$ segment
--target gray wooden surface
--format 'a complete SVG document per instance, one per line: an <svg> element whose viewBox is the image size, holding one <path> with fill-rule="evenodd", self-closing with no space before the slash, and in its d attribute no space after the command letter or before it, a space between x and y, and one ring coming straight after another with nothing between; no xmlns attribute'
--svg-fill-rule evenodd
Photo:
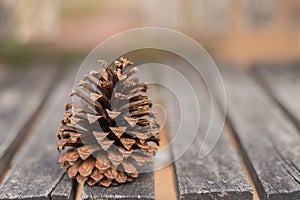
<svg viewBox="0 0 300 200"><path fill-rule="evenodd" d="M256 70L257 79L234 69L223 71L227 91L228 105L228 119L238 143L239 150L251 174L261 199L285 200L290 199L300 199L300 134L295 125L299 126L299 69L294 66L287 70L280 68L273 70L266 68ZM20 136L30 128L30 134L28 140L13 159L11 168L0 186L0 200L17 199L50 199L54 200L75 199L76 186L59 166L57 160L59 155L55 149L56 137L55 132L59 126L63 113L64 105L68 100L68 95L72 88L74 74L70 74L69 78L57 83L54 91L48 93L50 86L56 72L43 69L10 76L8 71L2 74L3 87L0 86L0 173L6 169L10 160L15 152L13 150L24 140ZM242 169L235 149L230 144L226 130L223 131L221 136L211 153L203 159L199 159L200 145L207 127L207 121L210 117L210 103L207 92L201 81L192 73L180 69L196 89L201 117L197 136L192 144L174 164L178 196L179 199L253 199L253 191ZM130 183L106 188L98 186L90 187L86 185L83 189L81 199L155 199L153 173L141 174L139 178ZM161 90L160 96L170 110L169 126L170 140L174 136L180 117L176 110L177 104L172 98L162 95L165 91ZM189 123L193 120L195 113L190 96L185 96L185 87L178 91L178 95L184 96L184 109L190 113L190 117L184 119L182 125L185 130L189 130ZM182 137L173 144L173 153L177 152L182 146L190 141L189 134L185 133L186 137ZM165 83L172 84L180 89L180 81L160 72L159 77L163 79ZM47 101L34 120L33 119L46 97ZM187 63L174 62L174 66L179 68ZM266 90L261 87L261 82Z"/></svg>
<svg viewBox="0 0 300 200"><path fill-rule="evenodd" d="M55 148L56 140L56 131L60 124L60 120L63 116L63 112L64 106L68 98L68 93L72 88L72 80L70 79L61 83L57 86L55 90L48 98L44 108L39 115L35 125L32 129L32 134L26 145L16 157L13 162L13 166L0 187L0 199L50 199L51 193L60 182L66 179L62 179L64 172L59 166L57 161L59 156ZM68 199L71 192L71 184L66 184L64 194L68 194L63 198ZM53 200L57 197L62 200L62 195L58 196L53 196Z"/></svg>
<svg viewBox="0 0 300 200"><path fill-rule="evenodd" d="M66 173L56 186L52 193L51 194L51 199L54 200L61 200L74 199L76 194L77 186L74 181L70 180L70 179Z"/></svg>
<svg viewBox="0 0 300 200"><path fill-rule="evenodd" d="M229 199L227 200L253 199L253 191L240 164L237 154L230 143L225 129L223 131L217 143L209 154L204 158L199 159L199 153L201 144L208 128L208 124L210 117L210 107L211 103L206 89L204 83L195 71L183 70L179 68L185 64L179 65L177 61L173 66L178 66L177 70L183 73L191 84L197 94L200 112L200 125L193 143L174 164L175 170L175 175L177 180L178 198L187 200L196 199ZM182 145L187 143L193 139L192 134L189 133L189 127L194 121L196 113L194 109L198 107L192 106L191 96L186 93L187 87L183 85L183 80L178 80L174 81L174 77L161 72L161 76L164 77L165 84L171 88L177 88L176 94L179 99L181 98L181 111L177 109L179 105L176 104L177 100L174 96L172 97L162 94L162 99L165 100L164 105L167 105L169 120L168 130L171 138L175 135L179 122L182 121L181 125L186 132L178 132L176 137L180 137L173 144L172 149L175 154L186 147ZM186 111L189 116L185 116L181 115L182 110ZM213 120L220 120L221 112L219 118Z"/></svg>
<svg viewBox="0 0 300 200"><path fill-rule="evenodd" d="M95 186L91 187L87 185L85 185L83 190L82 199L90 200L95 199L133 199L131 200L138 199L155 199L154 188L154 180L153 173L143 173L145 174L140 174L138 178L133 181L129 183L120 185L118 186L114 186L107 188L106 188L99 186Z"/></svg>
<svg viewBox="0 0 300 200"><path fill-rule="evenodd" d="M23 74L19 73L15 75L13 71L5 72L6 76L2 79L4 87L0 90L0 139L0 176L4 172L15 152L16 148L23 141L23 137L32 121L32 119L35 115L43 103L53 83L52 82L56 73L56 68L44 68L39 68L31 69Z"/></svg>
<svg viewBox="0 0 300 200"><path fill-rule="evenodd" d="M179 198L188 200L193 199L229 199L227 200L253 199L253 191L241 167L237 157L237 153L232 148L227 138L225 131L224 131L216 145L210 154L206 157L202 159L198 158L198 154L200 145L199 141L192 144L192 145L179 160L175 161L175 170L177 175Z"/></svg>
<svg viewBox="0 0 300 200"><path fill-rule="evenodd" d="M257 78L267 90L269 93L289 115L289 116L295 123L300 130L300 70L299 63L293 63L295 64L278 65L271 64L266 66L264 65L258 65L255 69L255 75Z"/></svg>
<svg viewBox="0 0 300 200"><path fill-rule="evenodd" d="M300 134L294 125L278 106L273 99L268 96L265 92L256 82L243 72L233 69L223 71L227 91L228 103L228 109L227 114L231 125L234 131L248 168L255 183L261 199L291 200L300 198Z"/></svg>

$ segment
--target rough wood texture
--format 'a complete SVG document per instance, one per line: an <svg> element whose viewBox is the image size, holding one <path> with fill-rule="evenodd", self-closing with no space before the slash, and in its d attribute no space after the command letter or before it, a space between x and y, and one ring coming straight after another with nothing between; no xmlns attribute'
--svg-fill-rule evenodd
<svg viewBox="0 0 300 200"><path fill-rule="evenodd" d="M7 79L4 84L6 84L6 87L0 90L0 128L1 126L0 135L0 177L9 163L15 152L17 147L23 139L24 134L29 126L32 119L43 103L48 92L49 92L56 71L53 67L49 69L45 68L34 68L23 74L9 74L13 72L11 70L3 80ZM47 76L45 75L47 71Z"/></svg>
<svg viewBox="0 0 300 200"><path fill-rule="evenodd" d="M226 136L224 131L218 142L210 154L206 157L202 159L198 159L199 146L199 142L195 142L180 159L175 162L175 166L178 182L179 198L188 200L193 199L229 199L227 200L253 199L253 193L251 188L237 158L237 155L230 146L228 139L227 140Z"/></svg>
<svg viewBox="0 0 300 200"><path fill-rule="evenodd" d="M139 199L155 199L154 188L154 182L153 173L143 173L145 174L140 174L138 178L131 182L117 186L112 186L108 188L105 188L101 186L95 186L91 187L87 185L84 186L82 198L86 200L91 200L98 199L96 200L105 199L132 199L130 200Z"/></svg>
<svg viewBox="0 0 300 200"><path fill-rule="evenodd" d="M55 133L60 122L63 112L63 107L67 100L68 94L72 87L72 81L71 79L60 84L56 89L55 92L50 95L44 109L39 115L39 119L36 124L32 129L32 134L28 142L24 148L16 158L12 168L0 188L0 199L50 199L51 193L62 178L64 174L57 161L58 157L58 154L55 147L56 139ZM65 194L70 194L71 190L70 183L65 186ZM58 199L62 199L61 195ZM64 198L69 198L69 195Z"/></svg>
<svg viewBox="0 0 300 200"><path fill-rule="evenodd" d="M300 136L296 128L272 99L246 74L235 69L223 71L226 87L227 85L228 109L227 113L232 127L239 142L242 153L256 186L261 199L275 199L273 200L299 199L300 195Z"/></svg>
<svg viewBox="0 0 300 200"><path fill-rule="evenodd" d="M279 104L288 114L295 123L300 130L300 67L300 63L293 63L295 64L285 65L272 64L266 65L257 65L255 69L255 74L257 78L263 85L269 93Z"/></svg>
<svg viewBox="0 0 300 200"><path fill-rule="evenodd" d="M210 118L210 102L208 94L204 88L204 84L196 72L187 68L184 70L180 69L181 73L183 71L185 75L191 83L197 93L200 112L200 125L193 143L178 160L174 162L175 170L175 175L177 176L178 198L190 200L193 199L229 199L227 200L253 199L253 191L240 164L237 153L234 150L229 141L225 130L224 129L217 143L209 154L204 158L200 159L199 154L201 143L208 127L208 122ZM193 123L193 119L196 115L192 105L191 96L186 96L185 92L186 88L182 84L181 80L174 81L172 77L162 74L165 80L166 85L171 86L170 88L177 88L177 97L182 97L181 106L181 110L187 111L190 115L190 119L180 119L180 112L176 113L176 99L165 95L162 96L169 111L168 116L170 138L173 137L179 123L181 121L184 130L189 130L190 123ZM172 146L173 153L183 148L182 144L187 143L186 140L193 140L188 131L184 133L176 133L181 135L179 140ZM178 66L179 62L175 62L173 66ZM188 66L184 62L181 66ZM171 80L166 80L168 76ZM219 118L214 120L220 120Z"/></svg>
<svg viewBox="0 0 300 200"><path fill-rule="evenodd" d="M74 199L75 197L75 193L76 193L74 185L75 185L73 181L71 181L69 177L68 177L66 173L63 177L56 186L56 187L52 193L51 194L51 199L54 200L61 200Z"/></svg>

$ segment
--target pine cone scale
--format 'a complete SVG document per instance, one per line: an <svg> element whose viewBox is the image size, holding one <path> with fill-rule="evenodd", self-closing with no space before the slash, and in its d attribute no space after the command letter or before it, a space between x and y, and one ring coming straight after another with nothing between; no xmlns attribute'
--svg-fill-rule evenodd
<svg viewBox="0 0 300 200"><path fill-rule="evenodd" d="M90 157L82 163L78 169L78 171L81 175L85 177L91 175L95 165L95 159L92 157Z"/></svg>

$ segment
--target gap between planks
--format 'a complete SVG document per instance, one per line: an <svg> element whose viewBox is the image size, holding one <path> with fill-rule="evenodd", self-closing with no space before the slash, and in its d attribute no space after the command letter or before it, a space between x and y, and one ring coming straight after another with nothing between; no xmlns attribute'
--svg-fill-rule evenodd
<svg viewBox="0 0 300 200"><path fill-rule="evenodd" d="M174 173L174 168L173 164L169 164L169 165L161 169L154 171L154 175L155 195L155 199L158 200L166 200L164 199L172 200L177 200L175 180ZM168 132L165 124L160 133L161 135L161 141L160 148L169 144Z"/></svg>
<svg viewBox="0 0 300 200"><path fill-rule="evenodd" d="M56 70L54 73L54 77L52 81L47 89L45 93L46 94L43 98L35 113L34 112L30 119L27 123L22 129L22 131L18 133L18 137L15 141L14 140L6 153L4 160L6 164L4 171L0 176L0 184L4 181L6 177L9 172L14 160L15 156L19 154L24 147L26 143L30 137L35 124L38 121L44 106L47 100L47 98L52 92L54 88L61 76L58 75L59 69L54 69Z"/></svg>
<svg viewBox="0 0 300 200"><path fill-rule="evenodd" d="M13 162L13 158L22 150L25 145L26 141L30 138L31 133L35 123L38 119L39 114L41 111L40 109L35 115L23 129L22 133L20 133L20 142L17 142L11 146L11 149L14 149L13 155L8 155L7 153L7 160L5 159L7 163L6 169L4 171L2 175L0 175L0 184L1 184L10 170L11 167ZM42 106L41 107L42 109Z"/></svg>
<svg viewBox="0 0 300 200"><path fill-rule="evenodd" d="M82 199L83 185L84 184L79 184L75 181L77 180L72 180L74 181L73 183L73 187L72 185L74 192L74 196L75 194L74 199L76 200L80 200Z"/></svg>
<svg viewBox="0 0 300 200"><path fill-rule="evenodd" d="M269 96L277 105L283 112L286 116L295 126L298 130L299 134L300 132L300 124L297 119L289 110L276 96L272 90L272 89L268 82L262 73L263 72L260 72L258 68L254 68L250 73L250 75L253 79L257 81L257 82L261 87Z"/></svg>
<svg viewBox="0 0 300 200"><path fill-rule="evenodd" d="M242 151L239 146L238 142L232 130L232 129L229 124L228 121L225 121L224 127L226 130L227 135L229 139L230 143L233 147L238 153L238 157L240 161L242 168L245 173L248 180L252 188L254 193L253 196L253 200L260 200L256 187L248 169L245 161L244 160L243 156L241 155L241 151Z"/></svg>

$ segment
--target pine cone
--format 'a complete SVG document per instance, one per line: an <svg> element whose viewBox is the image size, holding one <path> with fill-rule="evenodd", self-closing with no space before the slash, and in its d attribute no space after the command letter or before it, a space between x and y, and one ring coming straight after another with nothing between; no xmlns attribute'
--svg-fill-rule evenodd
<svg viewBox="0 0 300 200"><path fill-rule="evenodd" d="M90 186L97 184L107 187L111 185L115 185L131 181L138 176L140 170L143 166L152 162L152 157L158 149L159 143L159 126L151 109L152 104L147 95L143 94L147 91L148 87L147 83L140 83L138 78L132 78L132 76L137 70L133 63L125 58L120 58L120 61L115 61L113 66L108 66L104 60L100 62L104 68L101 72L91 71L89 75L85 75L78 85L78 88L72 91L73 101L67 104L65 109L64 118L60 127L57 133L58 139L57 148L60 153L67 146L68 150L60 156L59 161L67 172L70 178L76 178L79 183L83 183L87 182Z"/></svg>

